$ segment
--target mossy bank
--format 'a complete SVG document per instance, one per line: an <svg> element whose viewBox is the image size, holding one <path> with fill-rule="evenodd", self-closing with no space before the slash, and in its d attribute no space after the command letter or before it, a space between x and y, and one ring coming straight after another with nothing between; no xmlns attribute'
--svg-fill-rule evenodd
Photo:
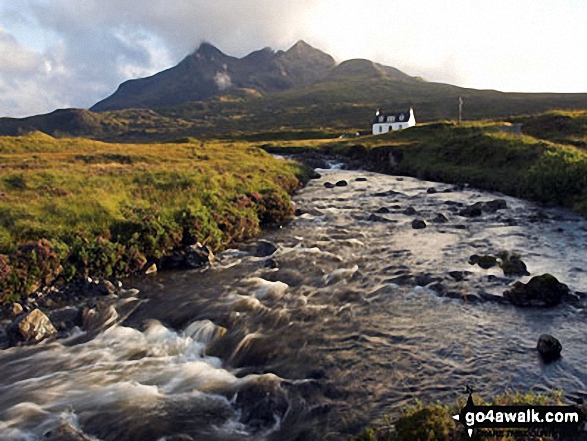
<svg viewBox="0 0 587 441"><path fill-rule="evenodd" d="M141 270L147 262L155 262L177 249L199 242L216 252L232 242L245 240L258 234L264 225L281 225L293 215L290 196L309 177L309 170L294 162L277 159L260 149L244 143L190 141L182 143L138 145L109 144L81 139L55 139L39 132L24 137L0 137L0 273L1 303L15 301L45 285L64 282L86 275L108 278L128 276Z"/></svg>

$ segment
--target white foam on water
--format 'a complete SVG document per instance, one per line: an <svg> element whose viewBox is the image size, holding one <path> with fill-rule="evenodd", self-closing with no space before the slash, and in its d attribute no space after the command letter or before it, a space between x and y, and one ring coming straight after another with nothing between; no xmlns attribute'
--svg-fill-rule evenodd
<svg viewBox="0 0 587 441"><path fill-rule="evenodd" d="M256 298L261 299L268 297L273 298L281 298L285 293L289 287L286 283L279 281L274 282L268 281L258 277L254 277L245 280L245 284L252 287L254 290L253 294Z"/></svg>
<svg viewBox="0 0 587 441"><path fill-rule="evenodd" d="M340 281L350 279L359 269L358 265L355 265L351 268L340 268L334 271L329 274L324 276L324 282L328 285L340 282Z"/></svg>

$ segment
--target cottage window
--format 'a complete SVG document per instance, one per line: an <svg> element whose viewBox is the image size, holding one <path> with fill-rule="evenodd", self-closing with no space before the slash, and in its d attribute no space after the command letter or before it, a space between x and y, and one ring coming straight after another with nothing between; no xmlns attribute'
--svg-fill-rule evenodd
<svg viewBox="0 0 587 441"><path fill-rule="evenodd" d="M383 122L384 121L384 117L382 116L379 117L379 122Z"/></svg>
<svg viewBox="0 0 587 441"><path fill-rule="evenodd" d="M388 122L393 122L391 123L395 122L395 116L389 116L388 118Z"/></svg>
<svg viewBox="0 0 587 441"><path fill-rule="evenodd" d="M379 126L379 133L382 133L383 129L383 126Z"/></svg>
<svg viewBox="0 0 587 441"><path fill-rule="evenodd" d="M402 121L404 120L404 115L403 114L401 115L400 116L399 118L401 122Z"/></svg>

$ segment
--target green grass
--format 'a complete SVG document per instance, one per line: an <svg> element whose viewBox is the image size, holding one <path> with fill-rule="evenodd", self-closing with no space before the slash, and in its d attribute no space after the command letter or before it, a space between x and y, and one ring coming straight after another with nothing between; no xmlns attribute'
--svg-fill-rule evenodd
<svg viewBox="0 0 587 441"><path fill-rule="evenodd" d="M462 398L449 405L440 403L424 404L419 401L403 410L400 416L393 420L386 416L384 423L376 426L366 428L362 434L356 437L351 437L349 441L464 441L470 439L462 425L457 423L452 419L452 415L458 414L466 403L466 399ZM508 392L497 396L489 401L475 394L473 398L476 405L517 406L534 406L563 405L563 391L554 391L549 394L530 392L526 393L514 392ZM512 430L498 437L492 436L487 436L483 438L489 441L514 441L516 433ZM523 439L538 441L547 441L553 438L535 437Z"/></svg>
<svg viewBox="0 0 587 441"><path fill-rule="evenodd" d="M555 132L547 127L539 133L540 123L550 115L540 115L524 118L532 123L523 126L521 134L512 133L510 123L489 120L465 123L461 125L446 121L419 125L408 130L381 135L331 141L293 141L286 143L273 142L263 147L274 153L294 153L315 152L346 157L359 165L381 172L413 176L421 179L451 183L467 183L474 187L494 191L547 204L566 207L587 216L587 150L569 143L556 143L553 139L576 139L583 135L587 118L583 112L560 112L566 118L572 118L566 131Z"/></svg>
<svg viewBox="0 0 587 441"><path fill-rule="evenodd" d="M0 256L0 285L4 302L29 293L41 284L82 274L111 277L127 275L136 271L148 260L155 260L174 249L198 240L216 251L235 241L244 240L257 234L263 224L284 223L291 215L289 196L306 179L308 170L293 162L279 160L248 143L211 141L139 145L110 144L80 139L54 139L39 132L21 137L0 137Z"/></svg>

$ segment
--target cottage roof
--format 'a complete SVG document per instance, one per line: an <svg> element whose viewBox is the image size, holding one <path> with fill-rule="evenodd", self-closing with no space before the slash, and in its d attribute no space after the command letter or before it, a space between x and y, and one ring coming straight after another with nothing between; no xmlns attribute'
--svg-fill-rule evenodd
<svg viewBox="0 0 587 441"><path fill-rule="evenodd" d="M410 113L411 109L404 112L395 113L379 112L378 113L373 121L373 124L384 123L389 122L388 117L396 117L392 118L393 122L398 123L403 122L407 122L410 118ZM383 117L383 121L379 121L381 117Z"/></svg>

